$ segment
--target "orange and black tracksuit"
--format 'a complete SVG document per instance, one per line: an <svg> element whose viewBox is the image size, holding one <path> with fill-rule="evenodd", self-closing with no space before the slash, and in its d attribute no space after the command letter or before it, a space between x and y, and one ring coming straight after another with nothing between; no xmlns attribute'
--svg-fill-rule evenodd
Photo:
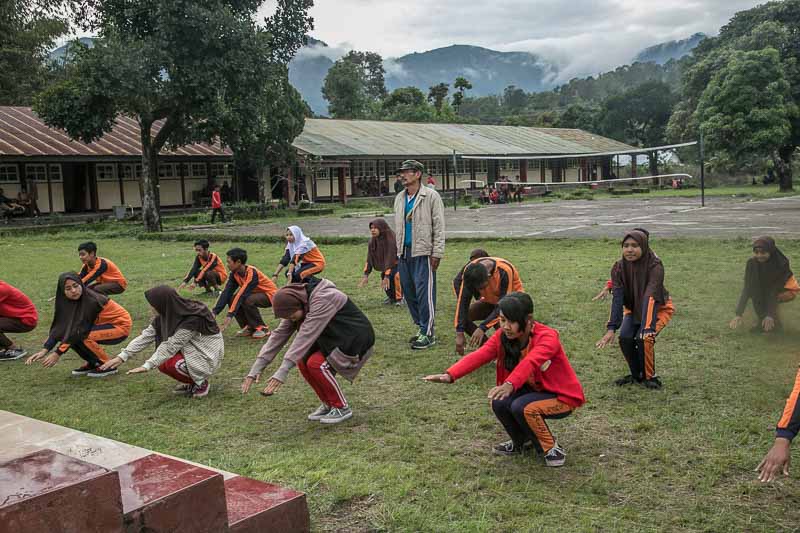
<svg viewBox="0 0 800 533"><path fill-rule="evenodd" d="M634 316L632 312L624 306L624 288L617 279L613 285L610 318L607 325L608 331L619 331L619 339L620 347L631 371L631 376L638 381L651 379L656 376L655 365L655 338L645 336L652 333L656 335L670 322L675 310L671 297L661 303L657 302L652 296L647 296L642 309L642 316ZM661 270L661 279L650 280L652 284L663 283L663 270ZM646 290L645 294L652 294L652 290Z"/></svg>
<svg viewBox="0 0 800 533"><path fill-rule="evenodd" d="M381 280L388 278L389 280L389 286L385 292L390 302L394 303L402 300L402 290L399 273L398 265L396 262L393 266L381 272ZM368 258L367 260L363 272L367 276L373 271L373 267Z"/></svg>
<svg viewBox="0 0 800 533"><path fill-rule="evenodd" d="M199 287L208 287L209 282L218 286L224 283L227 279L227 272L220 258L215 253L209 253L208 258L204 259L199 255L196 256L192 268L184 279L184 283L188 283L193 280Z"/></svg>
<svg viewBox="0 0 800 533"><path fill-rule="evenodd" d="M291 276L291 283L301 283L307 278L316 275L323 271L326 264L325 259L318 247L315 247L303 254L296 254L293 258L287 248L285 253L279 263L286 268L291 262L294 266Z"/></svg>
<svg viewBox="0 0 800 533"><path fill-rule="evenodd" d="M515 267L508 261L502 258L490 257L476 259L467 264L456 279L460 279L460 284L457 291L457 305L454 323L457 332L463 332L470 336L478 327L485 332L496 325L498 321L499 310L498 303L507 293L524 290L520 277ZM472 263L480 263L489 269L489 277L487 285L481 289L474 291L464 285L463 272ZM482 320L479 326L474 325L475 320ZM478 301L470 305L473 298Z"/></svg>
<svg viewBox="0 0 800 533"><path fill-rule="evenodd" d="M111 261L105 258L97 257L94 266L90 268L88 265L84 265L79 274L85 286L91 288L96 292L106 295L121 294L127 287L127 281L117 266Z"/></svg>
<svg viewBox="0 0 800 533"><path fill-rule="evenodd" d="M278 289L271 279L254 267L249 265L244 265L243 271L232 272L228 278L226 285L213 310L214 314L218 315L228 305L228 316L234 316L240 327L254 330L266 327L258 308L271 308L271 301L273 296Z"/></svg>
<svg viewBox="0 0 800 533"><path fill-rule="evenodd" d="M109 299L97 317L93 326L84 339L74 344L59 343L58 339L51 337L45 342L44 347L48 350L55 348L56 353L63 355L71 348L93 368L99 366L109 360L110 358L101 345L114 345L122 343L130 334L132 326L132 320L130 314L119 304Z"/></svg>
<svg viewBox="0 0 800 533"><path fill-rule="evenodd" d="M793 389L786 403L782 416L777 425L776 433L776 437L781 438L785 438L792 441L800 430L800 404L798 404L798 396L800 396L800 369L796 376Z"/></svg>

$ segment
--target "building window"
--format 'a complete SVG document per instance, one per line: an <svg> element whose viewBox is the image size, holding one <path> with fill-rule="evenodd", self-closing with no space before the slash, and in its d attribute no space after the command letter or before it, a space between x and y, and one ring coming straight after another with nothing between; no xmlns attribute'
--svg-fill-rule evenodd
<svg viewBox="0 0 800 533"><path fill-rule="evenodd" d="M233 175L233 163L211 163L211 177L216 179L223 178L231 178Z"/></svg>
<svg viewBox="0 0 800 533"><path fill-rule="evenodd" d="M27 164L25 167L25 177L34 181L41 182L47 182L46 164ZM49 167L51 182L58 182L62 181L61 164L51 164Z"/></svg>
<svg viewBox="0 0 800 533"><path fill-rule="evenodd" d="M175 177L175 168L174 164L160 164L158 168L158 172L159 178L165 178L167 179Z"/></svg>
<svg viewBox="0 0 800 533"><path fill-rule="evenodd" d="M95 167L97 181L113 181L116 179L115 164L96 164Z"/></svg>
<svg viewBox="0 0 800 533"><path fill-rule="evenodd" d="M123 180L126 181L135 181L140 179L142 175L142 164L126 164L122 166Z"/></svg>
<svg viewBox="0 0 800 533"><path fill-rule="evenodd" d="M191 178L207 178L207 167L205 163L191 163Z"/></svg>
<svg viewBox="0 0 800 533"><path fill-rule="evenodd" d="M0 182L5 183L19 183L19 177L17 167L17 165L0 165Z"/></svg>

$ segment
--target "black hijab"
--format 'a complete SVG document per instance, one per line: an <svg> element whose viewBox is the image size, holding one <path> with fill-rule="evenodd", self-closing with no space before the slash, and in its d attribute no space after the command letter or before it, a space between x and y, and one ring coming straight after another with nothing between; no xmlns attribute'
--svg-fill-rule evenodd
<svg viewBox="0 0 800 533"><path fill-rule="evenodd" d="M55 298L55 311L50 330L50 337L61 343L74 344L86 338L100 313L108 301L107 297L96 292L84 285L79 275L73 272L66 272L59 276ZM64 290L65 284L69 279L77 283L82 287L81 297L77 300L71 300L66 297Z"/></svg>
<svg viewBox="0 0 800 533"><path fill-rule="evenodd" d="M762 263L753 258L749 259L746 267L745 284L754 302L760 303L769 298L774 298L782 289L793 274L790 268L789 260L777 247L773 238L765 236L754 239L753 249L762 249L771 255L766 262Z"/></svg>
<svg viewBox="0 0 800 533"><path fill-rule="evenodd" d="M643 305L652 297L659 304L664 304L668 298L668 293L663 284L664 271L662 262L649 246L649 234L639 230L632 230L623 237L622 244L631 237L638 243L642 251L641 257L635 261L627 261L624 257L617 262L612 269L612 282L614 288L622 287L624 291L624 306L632 312L635 317L641 317Z"/></svg>
<svg viewBox="0 0 800 533"><path fill-rule="evenodd" d="M145 297L149 304L157 311L159 316L154 319L152 325L156 330L158 344L172 336L179 329L185 329L198 332L204 335L213 335L219 333L219 328L211 312L206 305L200 302L183 298L172 288L165 285L161 285L150 289L145 292Z"/></svg>

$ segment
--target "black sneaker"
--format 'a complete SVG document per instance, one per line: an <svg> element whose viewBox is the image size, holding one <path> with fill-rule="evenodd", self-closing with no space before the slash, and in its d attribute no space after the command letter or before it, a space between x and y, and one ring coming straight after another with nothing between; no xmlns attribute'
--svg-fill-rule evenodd
<svg viewBox="0 0 800 533"><path fill-rule="evenodd" d="M102 370L98 367L85 374L91 378L101 378L110 376L118 373L116 368L112 369Z"/></svg>
<svg viewBox="0 0 800 533"><path fill-rule="evenodd" d="M614 384L617 386L623 386L631 384L637 381L632 375L628 375L623 377L616 380L615 380Z"/></svg>
<svg viewBox="0 0 800 533"><path fill-rule="evenodd" d="M492 452L494 455L509 456L521 454L534 448L533 441L528 441L523 444L521 448L516 447L512 440L511 440L497 444L493 447Z"/></svg>
<svg viewBox="0 0 800 533"><path fill-rule="evenodd" d="M654 376L654 377L650 379L646 379L642 381L642 385L646 388L654 390L662 388L662 383L658 377Z"/></svg>
<svg viewBox="0 0 800 533"><path fill-rule="evenodd" d="M434 336L430 336L420 334L415 341L411 343L411 348L417 350L422 350L427 349L435 345L436 341Z"/></svg>
<svg viewBox="0 0 800 533"><path fill-rule="evenodd" d="M10 361L17 360L27 355L27 351L20 348L10 349L0 351L0 361Z"/></svg>
<svg viewBox="0 0 800 533"><path fill-rule="evenodd" d="M560 467L564 465L566 460L566 455L563 449L562 449L556 444L545 456L545 463L547 467Z"/></svg>
<svg viewBox="0 0 800 533"><path fill-rule="evenodd" d="M82 376L87 375L91 372L95 370L96 367L92 366L88 363L71 371L73 376Z"/></svg>

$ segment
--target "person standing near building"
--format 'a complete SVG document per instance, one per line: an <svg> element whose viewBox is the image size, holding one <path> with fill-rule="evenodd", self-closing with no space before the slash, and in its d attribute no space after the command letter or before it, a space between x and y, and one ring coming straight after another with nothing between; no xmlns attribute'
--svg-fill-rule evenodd
<svg viewBox="0 0 800 533"><path fill-rule="evenodd" d="M222 222L225 223L226 222L222 204L221 194L219 185L215 185L212 192L211 197L212 216L211 223L213 224L216 219L217 213L219 213Z"/></svg>
<svg viewBox="0 0 800 533"><path fill-rule="evenodd" d="M435 190L421 183L424 166L419 162L412 159L403 162L398 171L405 189L396 196L394 205L395 217L395 231L398 251L401 286L412 318L418 329L418 334L409 341L412 349L427 349L435 344L434 327L436 296L436 271L444 254L445 235L444 207L440 196Z"/></svg>

